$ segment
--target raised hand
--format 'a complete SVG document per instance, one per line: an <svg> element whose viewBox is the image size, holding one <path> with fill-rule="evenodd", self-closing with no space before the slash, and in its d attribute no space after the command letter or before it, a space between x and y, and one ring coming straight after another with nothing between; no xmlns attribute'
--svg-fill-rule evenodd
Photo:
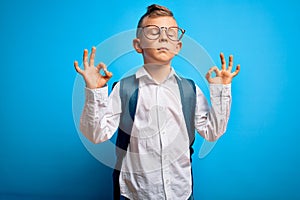
<svg viewBox="0 0 300 200"><path fill-rule="evenodd" d="M93 46L89 61L88 63L88 50L86 49L84 50L83 59L84 70L80 69L80 68L77 61L74 61L74 66L76 71L83 76L84 79L86 84L86 87L92 89L103 87L108 81L112 76L112 73L108 71L105 64L103 63L99 63L95 68L94 63L96 48L94 47ZM103 76L100 72L101 68L103 70L105 75Z"/></svg>
<svg viewBox="0 0 300 200"><path fill-rule="evenodd" d="M219 70L217 66L212 66L214 67L210 68L206 75L206 78L210 84L229 84L231 83L233 78L239 73L240 69L240 65L237 65L236 69L234 72L230 72L232 71L233 61L233 57L231 54L229 57L229 62L227 70L226 67L226 61L222 52L220 55L222 67L221 68L223 69ZM215 77L211 77L212 72L216 72L216 76Z"/></svg>

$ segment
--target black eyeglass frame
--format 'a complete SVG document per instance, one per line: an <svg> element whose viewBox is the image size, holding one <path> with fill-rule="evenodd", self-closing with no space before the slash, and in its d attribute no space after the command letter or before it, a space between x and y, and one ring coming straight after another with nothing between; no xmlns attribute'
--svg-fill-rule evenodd
<svg viewBox="0 0 300 200"><path fill-rule="evenodd" d="M161 32L163 31L164 28L166 34L169 39L173 41L177 41L177 42L181 40L186 31L186 30L183 29L177 26L165 27L160 27L156 25L146 25L148 26L140 27L138 28L143 30L142 31L145 37L150 40L156 40L161 36ZM151 38L147 37L147 34L143 31L148 27L155 27L159 29L159 33L156 39ZM181 30L181 34L179 38L175 40L170 37L168 33L168 30L171 28L177 28L180 32Z"/></svg>

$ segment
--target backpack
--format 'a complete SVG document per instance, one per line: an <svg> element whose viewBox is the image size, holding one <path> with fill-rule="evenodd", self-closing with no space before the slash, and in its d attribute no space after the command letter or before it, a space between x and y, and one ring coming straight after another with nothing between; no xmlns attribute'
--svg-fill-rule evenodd
<svg viewBox="0 0 300 200"><path fill-rule="evenodd" d="M119 177L123 159L125 157L130 140L130 134L132 129L134 118L136 111L137 102L138 98L138 87L139 89L138 79L136 79L135 75L132 75L120 80L120 93L122 112L120 117L120 121L117 135L116 144L116 155L117 159L113 174L114 200L120 199ZM175 75L180 93L183 113L189 138L190 144L190 159L192 162L192 155L194 151L192 147L195 139L195 132L194 121L196 101L196 87L194 81L181 77L179 78ZM114 87L117 82L113 83L113 88Z"/></svg>

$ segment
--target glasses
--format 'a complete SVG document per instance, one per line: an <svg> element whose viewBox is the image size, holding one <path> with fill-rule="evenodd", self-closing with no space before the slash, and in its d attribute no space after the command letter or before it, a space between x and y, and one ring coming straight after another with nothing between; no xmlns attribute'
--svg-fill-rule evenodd
<svg viewBox="0 0 300 200"><path fill-rule="evenodd" d="M165 32L168 38L173 41L180 41L182 38L185 32L185 30L178 27L159 27L155 25L148 25L140 28L142 29L142 30L146 38L147 38L150 40L155 40L159 38L163 30L165 30Z"/></svg>

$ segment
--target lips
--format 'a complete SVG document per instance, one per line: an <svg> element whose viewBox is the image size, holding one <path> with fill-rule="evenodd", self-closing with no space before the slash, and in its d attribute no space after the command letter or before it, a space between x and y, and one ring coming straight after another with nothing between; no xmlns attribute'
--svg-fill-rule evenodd
<svg viewBox="0 0 300 200"><path fill-rule="evenodd" d="M161 47L156 50L164 50L168 51L168 48L164 47Z"/></svg>

